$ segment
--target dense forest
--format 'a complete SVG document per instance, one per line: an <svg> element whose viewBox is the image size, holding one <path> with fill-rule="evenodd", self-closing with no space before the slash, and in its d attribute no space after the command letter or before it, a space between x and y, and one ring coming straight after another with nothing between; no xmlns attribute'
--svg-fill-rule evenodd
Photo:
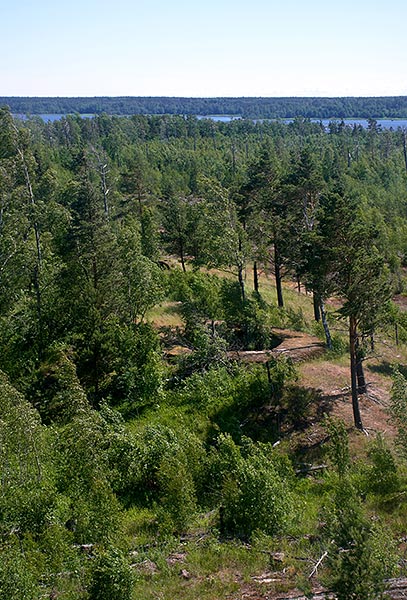
<svg viewBox="0 0 407 600"><path fill-rule="evenodd" d="M406 269L407 265L407 148L405 132L381 130L372 118L367 129L333 121L328 131L303 117L289 124L241 119L226 123L175 115L96 116L93 120L70 115L52 123L33 117L20 122L4 106L0 114L0 599L113 600L259 598L324 598L324 589L340 600L385 598L386 590L400 588L406 575L407 471L407 355ZM161 104L157 98L137 107L148 112L244 112L254 116L291 116L277 111L326 111L329 115L403 113L403 99L324 99L291 102L227 99ZM106 99L26 99L3 99L15 112L132 112L139 99L113 99L110 110Z"/></svg>
<svg viewBox="0 0 407 600"><path fill-rule="evenodd" d="M13 114L70 114L74 113L85 114L99 114L103 113L121 115L145 114L202 115L233 115L249 119L270 118L293 118L297 116L320 119L343 118L407 118L407 96L396 97L311 97L253 98L249 97L235 98L134 97L96 97L92 98L50 97L0 97L0 105L9 106Z"/></svg>

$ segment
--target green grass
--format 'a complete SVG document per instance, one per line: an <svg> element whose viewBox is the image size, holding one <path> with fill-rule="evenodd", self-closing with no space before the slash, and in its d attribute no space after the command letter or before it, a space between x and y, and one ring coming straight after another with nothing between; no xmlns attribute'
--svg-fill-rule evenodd
<svg viewBox="0 0 407 600"><path fill-rule="evenodd" d="M183 535L171 536L157 525L156 505L146 508L134 507L124 512L123 523L124 538L133 553L135 580L133 600L223 600L241 597L264 597L275 592L283 593L296 587L307 592L310 588L309 576L313 566L326 549L326 542L321 532L321 521L333 489L334 475L331 468L297 480L298 517L288 537L272 537L255 532L249 544L240 540L222 539L217 528L219 524L218 507L211 506L211 513L194 515ZM201 386L191 380L186 387L168 391L157 405L150 408L127 426L135 434L148 425L192 432L201 441L208 442L213 424L224 429L225 423L217 418L222 412L230 423L236 400L234 387L222 389L226 376L219 382L214 374L205 376ZM333 333L343 342L337 353L329 353L299 366L299 384L318 389L324 376L327 390L334 391L349 385L346 323L335 320L335 304L328 304L329 318ZM381 520L396 537L404 533L407 514L407 496L404 483L396 493L384 500L365 492L364 508L372 518ZM391 331L377 333L377 356L366 361L366 375L373 374L382 388L389 387L393 362L407 363L407 349L403 346L395 347ZM286 281L284 285L284 300L290 317L284 316L284 325L288 328L302 328L324 340L323 329L314 322L312 295L299 294L293 283ZM182 327L178 302L164 302L148 312L148 319L157 327ZM351 455L356 462L367 460L368 439L361 434L351 435ZM276 290L272 276L261 275L259 292L267 303L276 307ZM303 459L317 464L329 461L325 445L314 450ZM294 437L289 436L281 441L278 451L289 454L295 464ZM274 552L285 553L282 565L271 563L270 554ZM323 426L315 420L308 430L294 433L306 436ZM248 271L246 282L248 296L252 287L252 276ZM361 481L355 461L353 478L356 482ZM323 579L326 567L322 565L318 573ZM274 581L261 583L261 575ZM198 502L198 511L206 510ZM401 477L406 481L404 470Z"/></svg>
<svg viewBox="0 0 407 600"><path fill-rule="evenodd" d="M148 311L146 315L146 320L153 323L157 327L181 327L183 323L179 311L179 307L180 303L171 301L164 301Z"/></svg>

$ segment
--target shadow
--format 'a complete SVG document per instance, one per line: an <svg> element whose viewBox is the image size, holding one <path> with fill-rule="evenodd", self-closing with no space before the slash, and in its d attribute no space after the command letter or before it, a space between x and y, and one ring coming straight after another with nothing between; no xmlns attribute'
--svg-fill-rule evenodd
<svg viewBox="0 0 407 600"><path fill-rule="evenodd" d="M315 419L321 399L320 391L316 389L310 389L295 385L288 385L279 393L274 396L271 390L269 398L253 399L246 404L240 399L227 406L221 408L212 418L213 431L209 432L209 437L216 432L222 431L231 435L238 443L242 435L249 437L254 441L273 443L290 435L294 432L305 431Z"/></svg>
<svg viewBox="0 0 407 600"><path fill-rule="evenodd" d="M340 392L336 394L322 395L320 397L320 401L317 408L317 421L321 421L325 415L329 415L332 411L335 403L339 400L346 400L349 394L345 392Z"/></svg>
<svg viewBox="0 0 407 600"><path fill-rule="evenodd" d="M367 365L365 368L373 373L375 373L391 377L394 373L395 367L394 363L391 363L384 359L380 364L374 365ZM398 365L397 367L400 373L407 379L407 366L403 365Z"/></svg>

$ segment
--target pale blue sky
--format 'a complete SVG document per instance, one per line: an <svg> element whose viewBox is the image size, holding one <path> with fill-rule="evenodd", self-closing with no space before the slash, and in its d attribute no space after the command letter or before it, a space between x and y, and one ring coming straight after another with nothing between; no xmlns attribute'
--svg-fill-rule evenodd
<svg viewBox="0 0 407 600"><path fill-rule="evenodd" d="M0 0L1 35L0 40L0 95L43 96L160 95L173 96L286 96L407 95L407 0L324 0L188 0L81 0L74 0L64 3L53 0Z"/></svg>

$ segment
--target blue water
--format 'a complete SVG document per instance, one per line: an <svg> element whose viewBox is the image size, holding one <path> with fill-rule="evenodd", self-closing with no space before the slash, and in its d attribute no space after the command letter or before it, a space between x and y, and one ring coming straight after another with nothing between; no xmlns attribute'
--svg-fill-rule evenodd
<svg viewBox="0 0 407 600"><path fill-rule="evenodd" d="M407 128L407 119L377 119L377 125L383 129L388 129ZM368 124L367 119L360 119L354 118L352 119L343 119L344 124L352 127L355 125L360 125L364 128L367 128ZM312 122L319 123L321 122L325 128L328 128L329 124L333 121L340 123L343 120L339 119L311 119Z"/></svg>
<svg viewBox="0 0 407 600"><path fill-rule="evenodd" d="M66 114L40 114L34 115L14 114L13 116L20 119L24 120L28 118L30 116L35 117L39 117L45 122L52 122L57 121L68 115ZM96 115L90 114L81 114L80 117L85 118L91 118L95 116Z"/></svg>
<svg viewBox="0 0 407 600"><path fill-rule="evenodd" d="M407 119L377 119L377 125L383 129L396 129L400 127L407 128ZM221 115L207 115L203 116L197 116L198 119L209 119L220 122L230 122L237 119L241 119L241 116ZM343 121L347 126L361 125L365 130L368 126L368 120L360 118L343 119ZM326 130L328 128L330 123L333 122L341 123L342 119L335 118L327 119L315 119L311 118L310 121L314 123L322 123ZM294 119L252 119L256 122L282 122L287 124L293 122Z"/></svg>
<svg viewBox="0 0 407 600"><path fill-rule="evenodd" d="M199 120L205 119L209 119L214 121L217 122L228 122L242 118L241 116L231 115L198 115L197 118Z"/></svg>
<svg viewBox="0 0 407 600"><path fill-rule="evenodd" d="M377 124L383 129L388 129L407 128L407 119L377 119ZM240 116L230 115L198 115L197 119L209 119L218 122L224 122L226 123L241 118ZM368 124L367 119L353 118L348 119L343 119L345 125L353 127L355 125L360 125L364 128L367 128ZM64 114L40 114L33 116L38 116L45 122L54 122L68 115ZM327 129L330 122L334 121L339 123L343 120L333 118L331 119L310 119L311 122L320 123ZM293 121L293 119L255 119L254 122L276 121L278 122L289 123ZM91 118L95 115L89 114L81 114L81 118ZM16 117L24 119L27 118L26 115L15 115Z"/></svg>

